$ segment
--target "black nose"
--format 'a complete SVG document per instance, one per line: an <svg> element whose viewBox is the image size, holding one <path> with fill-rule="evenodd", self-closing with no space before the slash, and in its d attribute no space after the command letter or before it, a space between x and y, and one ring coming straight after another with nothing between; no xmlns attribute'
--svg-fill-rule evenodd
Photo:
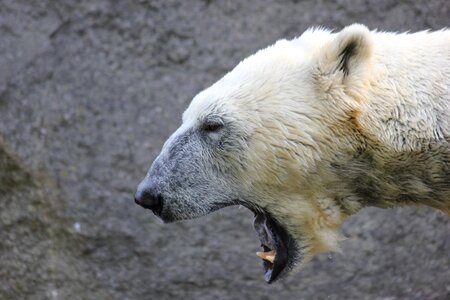
<svg viewBox="0 0 450 300"><path fill-rule="evenodd" d="M162 211L163 205L163 200L162 196L153 189L151 188L145 187L147 188L138 188L138 189L135 195L135 203L147 209L152 209L153 213L159 216L160 216Z"/></svg>

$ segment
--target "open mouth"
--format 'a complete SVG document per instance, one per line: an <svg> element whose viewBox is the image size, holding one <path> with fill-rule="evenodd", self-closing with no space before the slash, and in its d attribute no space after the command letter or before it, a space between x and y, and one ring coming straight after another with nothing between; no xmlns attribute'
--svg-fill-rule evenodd
<svg viewBox="0 0 450 300"><path fill-rule="evenodd" d="M263 260L264 273L264 277L267 283L271 283L289 271L293 266L297 252L294 241L283 227L267 213L259 212L255 213L254 227L261 242L262 251L255 253Z"/></svg>

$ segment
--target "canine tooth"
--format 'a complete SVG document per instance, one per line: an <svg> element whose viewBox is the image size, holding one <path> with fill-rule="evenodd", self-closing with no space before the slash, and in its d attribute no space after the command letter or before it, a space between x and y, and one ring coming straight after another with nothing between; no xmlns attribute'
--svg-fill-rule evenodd
<svg viewBox="0 0 450 300"><path fill-rule="evenodd" d="M273 251L265 252L256 252L256 255L259 257L272 263L274 263L275 258L276 254L275 250L271 250Z"/></svg>
<svg viewBox="0 0 450 300"><path fill-rule="evenodd" d="M266 256L266 260L267 260L272 263L274 262L275 256L274 256L268 255L270 256Z"/></svg>

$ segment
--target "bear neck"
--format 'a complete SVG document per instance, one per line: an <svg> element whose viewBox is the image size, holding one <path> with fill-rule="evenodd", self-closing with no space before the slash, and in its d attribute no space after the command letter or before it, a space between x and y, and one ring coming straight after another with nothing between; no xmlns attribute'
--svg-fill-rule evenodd
<svg viewBox="0 0 450 300"><path fill-rule="evenodd" d="M369 144L359 142L360 147L338 153L327 165L328 177L332 180L325 180L324 188L330 191L330 197L334 198L348 214L356 213L359 209L370 206L384 208L407 205L427 205L441 210L449 214L450 210L450 143L446 141L435 143L429 143L420 150L394 151L384 146Z"/></svg>

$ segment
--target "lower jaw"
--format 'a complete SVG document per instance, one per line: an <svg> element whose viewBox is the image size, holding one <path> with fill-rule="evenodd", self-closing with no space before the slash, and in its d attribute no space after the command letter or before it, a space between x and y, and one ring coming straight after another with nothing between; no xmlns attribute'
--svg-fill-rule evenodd
<svg viewBox="0 0 450 300"><path fill-rule="evenodd" d="M288 273L291 268L296 253L296 249L294 241L285 228L267 213L259 212L255 214L254 227L258 234L264 251L276 250L276 255L273 263L263 260L264 276L266 282L271 283Z"/></svg>

